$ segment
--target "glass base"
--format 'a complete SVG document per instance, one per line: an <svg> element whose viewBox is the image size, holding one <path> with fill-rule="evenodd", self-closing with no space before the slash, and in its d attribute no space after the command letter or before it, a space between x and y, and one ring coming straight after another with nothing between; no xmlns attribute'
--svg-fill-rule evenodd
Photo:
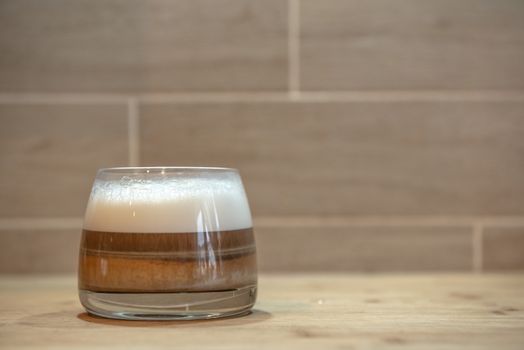
<svg viewBox="0 0 524 350"><path fill-rule="evenodd" d="M80 301L88 313L98 316L115 319L138 320L188 320L209 319L247 314L254 304L256 299L257 287L255 285L233 290L205 292L144 293L114 293L95 292L87 290L79 290Z"/></svg>

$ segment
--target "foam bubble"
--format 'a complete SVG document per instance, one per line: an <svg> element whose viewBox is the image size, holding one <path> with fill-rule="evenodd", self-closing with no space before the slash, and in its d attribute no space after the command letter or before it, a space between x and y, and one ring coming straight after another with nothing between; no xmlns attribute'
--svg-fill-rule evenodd
<svg viewBox="0 0 524 350"><path fill-rule="evenodd" d="M84 223L84 229L97 231L116 232L168 233L175 232L199 232L244 229L252 226L251 216L246 196L240 179L237 174L228 174L228 176L174 177L164 177L149 179L123 176L118 180L107 180L97 179L94 184L87 208Z"/></svg>

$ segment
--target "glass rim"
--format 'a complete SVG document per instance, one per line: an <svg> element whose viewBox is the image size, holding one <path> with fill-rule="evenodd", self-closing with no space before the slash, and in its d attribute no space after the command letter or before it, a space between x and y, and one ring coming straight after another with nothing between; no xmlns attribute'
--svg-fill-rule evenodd
<svg viewBox="0 0 524 350"><path fill-rule="evenodd" d="M207 171L214 172L233 172L238 173L238 169L235 168L221 167L189 166L145 166L141 167L112 167L100 168L97 173L100 174L124 174L128 173L135 174L148 174L151 170L153 174L160 173L171 173L185 171L192 172L196 172L200 171L203 172Z"/></svg>

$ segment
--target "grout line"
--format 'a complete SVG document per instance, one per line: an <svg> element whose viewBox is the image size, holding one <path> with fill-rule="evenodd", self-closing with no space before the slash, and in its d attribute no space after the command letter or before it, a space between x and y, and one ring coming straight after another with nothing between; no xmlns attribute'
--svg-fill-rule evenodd
<svg viewBox="0 0 524 350"><path fill-rule="evenodd" d="M0 229L5 230L31 230L76 229L80 229L82 226L83 218L12 218L10 219L0 219Z"/></svg>
<svg viewBox="0 0 524 350"><path fill-rule="evenodd" d="M438 226L442 227L471 226L477 223L484 226L489 225L506 227L519 226L524 226L524 217L450 217L428 216L362 216L356 217L334 216L329 217L317 216L297 216L281 217L261 216L254 219L255 227L319 227L374 226Z"/></svg>
<svg viewBox="0 0 524 350"><path fill-rule="evenodd" d="M162 103L166 102L179 103L209 102L214 103L230 103L243 102L247 103L256 102L290 102L289 94L285 92L249 92L247 93L201 93L159 94L149 94L137 95L138 101L144 103Z"/></svg>
<svg viewBox="0 0 524 350"><path fill-rule="evenodd" d="M299 100L306 102L409 102L520 102L524 101L524 91L516 90L509 91L479 90L426 90L416 91L404 90L390 91L337 91L323 92L319 91L313 92L302 92Z"/></svg>
<svg viewBox="0 0 524 350"><path fill-rule="evenodd" d="M129 96L112 94L93 94L87 93L83 94L57 93L53 94L37 93L4 94L0 93L0 104L85 104L114 103L126 103Z"/></svg>
<svg viewBox="0 0 524 350"><path fill-rule="evenodd" d="M482 257L482 241L478 241L478 236L482 237L483 230L486 226L509 227L524 226L524 217L453 217L425 216L360 216L356 217L338 216L292 216L286 217L258 216L253 219L255 227L326 227L405 227L414 226L449 227L466 226L473 227L474 267ZM82 218L74 217L20 218L0 218L0 229L20 230L27 229L41 229L74 228L81 227Z"/></svg>
<svg viewBox="0 0 524 350"><path fill-rule="evenodd" d="M140 162L139 156L140 154L139 145L140 147L139 140L140 136L139 127L140 127L138 102L133 98L128 98L128 137L129 159L129 166L139 166Z"/></svg>
<svg viewBox="0 0 524 350"><path fill-rule="evenodd" d="M300 98L300 4L299 0L288 0L288 75L289 96L292 101Z"/></svg>
<svg viewBox="0 0 524 350"><path fill-rule="evenodd" d="M317 102L386 102L512 102L524 102L524 90L387 90L365 91L316 91L300 92L296 90L291 90L287 92L246 92L188 93L157 93L132 95L90 94L0 94L0 104L91 104L114 103L129 103L130 98L137 102L152 103L192 103L196 102L227 103L243 102L247 103L272 102L296 102L300 103Z"/></svg>
<svg viewBox="0 0 524 350"><path fill-rule="evenodd" d="M403 102L524 102L524 90L498 91L484 90L486 91L460 90L455 91L443 90L411 91L338 91L324 92L320 91L302 92L290 90L288 93L276 92L227 93L148 94L137 95L136 99L140 102L147 103L192 103L199 102L222 103L251 103L292 102L303 103L314 102L318 103L327 102L374 102L378 103Z"/></svg>
<svg viewBox="0 0 524 350"><path fill-rule="evenodd" d="M473 259L472 264L473 268L473 272L481 273L483 269L483 225L478 223L473 225L473 234L472 238L473 240L472 245L473 243L473 255L472 253Z"/></svg>

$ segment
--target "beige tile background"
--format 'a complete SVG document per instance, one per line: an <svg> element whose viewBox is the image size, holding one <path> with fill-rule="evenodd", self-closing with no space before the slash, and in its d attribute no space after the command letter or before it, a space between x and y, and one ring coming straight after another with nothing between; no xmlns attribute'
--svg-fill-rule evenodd
<svg viewBox="0 0 524 350"><path fill-rule="evenodd" d="M302 215L522 215L524 192L524 142L520 141L524 132L524 102L407 102L262 103L232 104L202 103L171 104L167 103L143 104L140 108L140 127L141 161L143 165L174 164L228 166L240 168L245 178L248 193L255 198L252 205L254 214L267 216Z"/></svg>
<svg viewBox="0 0 524 350"><path fill-rule="evenodd" d="M0 109L0 165L2 169L0 173L0 190L2 197L0 204L0 218L19 217L53 217L78 216L84 210L85 200L89 195L91 184L97 168L115 165L127 166L128 155L127 108L121 105L91 105L79 104L71 105L49 104L1 104Z"/></svg>
<svg viewBox="0 0 524 350"><path fill-rule="evenodd" d="M264 271L481 271L524 269L524 65L524 7L521 1L460 0L456 1L313 0L127 1L4 0L0 5L0 273L74 272L81 220L94 173L100 167L126 165L210 165L238 167L243 175L255 219L260 267Z"/></svg>
<svg viewBox="0 0 524 350"><path fill-rule="evenodd" d="M78 250L81 232L77 229L58 229L42 230L38 229L20 230L0 230L0 244L2 248L2 254L0 254L0 273L66 273L75 271L78 258Z"/></svg>
<svg viewBox="0 0 524 350"><path fill-rule="evenodd" d="M524 88L523 60L524 2L517 0L492 1L488 0L406 0L399 2L384 0L324 0L301 0L301 47L302 87L306 90L382 89L491 89Z"/></svg>
<svg viewBox="0 0 524 350"><path fill-rule="evenodd" d="M524 227L488 227L485 231L484 246L485 266L486 270L506 270L521 269L524 264Z"/></svg>
<svg viewBox="0 0 524 350"><path fill-rule="evenodd" d="M23 92L140 92L159 91L284 90L286 86L286 29L287 9L285 0L244 1L240 0L191 0L111 1L23 0L19 1L3 1L0 5L0 38L3 53L0 57L0 89L4 91Z"/></svg>
<svg viewBox="0 0 524 350"><path fill-rule="evenodd" d="M324 271L327 266L333 271L351 271L366 272L389 271L471 271L472 255L471 230L465 226L436 227L406 226L389 227L379 226L360 227L351 225L338 226L334 225L310 225L302 227L263 227L258 229L257 246L259 251L264 252L259 260L260 268L266 271Z"/></svg>

